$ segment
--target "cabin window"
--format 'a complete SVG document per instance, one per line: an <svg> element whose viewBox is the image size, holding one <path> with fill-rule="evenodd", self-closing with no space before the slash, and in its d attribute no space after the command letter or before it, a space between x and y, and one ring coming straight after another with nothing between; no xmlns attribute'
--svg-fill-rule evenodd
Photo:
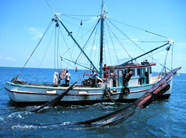
<svg viewBox="0 0 186 138"><path fill-rule="evenodd" d="M147 73L147 68L141 68L142 72L143 75L146 71Z"/></svg>
<svg viewBox="0 0 186 138"><path fill-rule="evenodd" d="M123 81L122 70L119 70L119 86L123 86Z"/></svg>
<svg viewBox="0 0 186 138"><path fill-rule="evenodd" d="M132 76L135 76L135 69L131 69L132 72Z"/></svg>
<svg viewBox="0 0 186 138"><path fill-rule="evenodd" d="M140 76L144 76L145 74L146 68L138 68L137 71L137 75Z"/></svg>
<svg viewBox="0 0 186 138"><path fill-rule="evenodd" d="M132 76L135 76L136 72L136 70L134 69L130 69L131 72L132 70ZM125 71L127 75L128 72L129 71L124 69L121 73L124 73L125 75ZM120 72L119 71L119 73L120 73Z"/></svg>
<svg viewBox="0 0 186 138"><path fill-rule="evenodd" d="M140 68L138 68L137 71L137 75L140 76Z"/></svg>
<svg viewBox="0 0 186 138"><path fill-rule="evenodd" d="M142 73L144 76L146 69L146 68L142 68Z"/></svg>
<svg viewBox="0 0 186 138"><path fill-rule="evenodd" d="M122 70L119 70L119 75L122 75Z"/></svg>

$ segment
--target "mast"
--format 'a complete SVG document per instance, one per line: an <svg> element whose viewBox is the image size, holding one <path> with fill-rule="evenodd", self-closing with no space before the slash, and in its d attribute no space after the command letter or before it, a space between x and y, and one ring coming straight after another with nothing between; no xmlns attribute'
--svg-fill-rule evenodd
<svg viewBox="0 0 186 138"><path fill-rule="evenodd" d="M104 3L102 0L102 6L100 18L101 20L101 24L100 29L101 27L100 32L100 58L99 69L100 67L99 72L99 77L102 78L102 74L103 62L103 39L104 33L103 35L104 31L104 11L105 13L104 8Z"/></svg>

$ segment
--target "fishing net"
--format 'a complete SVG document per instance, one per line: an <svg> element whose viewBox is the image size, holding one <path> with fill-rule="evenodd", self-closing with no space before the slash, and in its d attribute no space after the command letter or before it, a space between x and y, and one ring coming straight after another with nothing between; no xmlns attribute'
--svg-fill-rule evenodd
<svg viewBox="0 0 186 138"><path fill-rule="evenodd" d="M93 119L85 121L75 123L77 124L81 124L93 126L103 126L111 124L116 124L123 121L127 119L131 116L132 116L135 111L135 110L137 106L134 104L130 104L126 106L121 109L106 115Z"/></svg>

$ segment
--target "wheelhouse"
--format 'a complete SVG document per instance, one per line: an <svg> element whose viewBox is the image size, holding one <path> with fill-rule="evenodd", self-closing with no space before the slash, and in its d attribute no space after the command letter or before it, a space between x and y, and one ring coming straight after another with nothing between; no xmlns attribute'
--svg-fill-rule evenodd
<svg viewBox="0 0 186 138"><path fill-rule="evenodd" d="M156 65L156 63L149 63L146 59L144 62L138 63L130 63L124 66L121 66L114 69L111 68L115 67L113 66L108 66L105 64L103 69L104 71L108 70L110 70L108 72L104 74L104 79L107 79L110 83L111 87L118 87L123 86L123 74L125 74L130 71L132 71L132 76L129 82L128 81L128 86L136 86L140 85L149 84L151 83L152 72L152 68L151 67Z"/></svg>

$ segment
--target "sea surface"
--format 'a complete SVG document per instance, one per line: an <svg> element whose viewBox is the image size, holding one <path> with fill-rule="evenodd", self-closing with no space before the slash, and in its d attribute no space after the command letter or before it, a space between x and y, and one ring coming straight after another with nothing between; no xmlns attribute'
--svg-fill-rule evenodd
<svg viewBox="0 0 186 138"><path fill-rule="evenodd" d="M91 105L81 106L71 106L67 107L57 106L54 108L50 108L37 113L30 112L30 110L38 106L28 106L18 107L13 104L10 100L4 87L6 81L9 81L18 74L21 68L16 68L0 67L0 137L15 138L26 138L24 137L33 138L63 138L72 138L76 137L81 138L114 138L118 137L127 138L156 138L160 138L164 137L171 138L186 138L186 74L175 75L173 79L173 87L172 94L168 100L162 100L156 101L151 104L145 109L141 109L137 108L135 113L129 118L123 122L115 125L111 125L103 127L97 127L99 128L74 125L71 123L86 120L101 116L121 108L126 105L124 104L115 105L112 103L103 103ZM19 78L31 82L37 82L52 83L53 79L54 69L43 69L25 68ZM84 73L81 71L76 73L75 70L69 70L72 76L71 83L78 80L80 84L80 76Z"/></svg>

